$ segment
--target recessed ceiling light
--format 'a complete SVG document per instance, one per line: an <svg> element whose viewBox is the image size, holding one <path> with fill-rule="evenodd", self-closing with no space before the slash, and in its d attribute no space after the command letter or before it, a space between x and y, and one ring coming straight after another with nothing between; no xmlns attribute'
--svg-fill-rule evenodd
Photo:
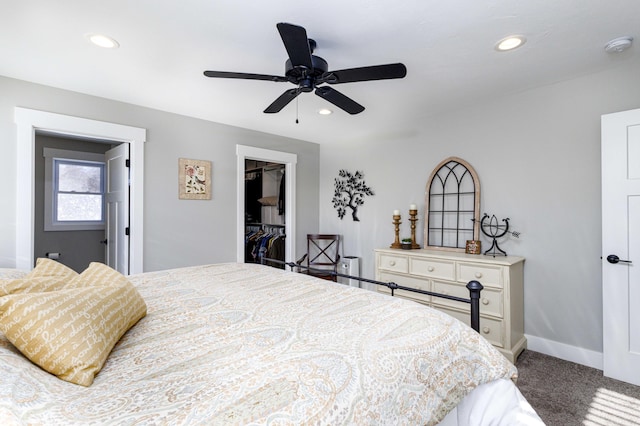
<svg viewBox="0 0 640 426"><path fill-rule="evenodd" d="M319 110L318 109L318 114L323 115L328 115L332 114L333 111L329 109L324 108Z"/></svg>
<svg viewBox="0 0 640 426"><path fill-rule="evenodd" d="M119 43L114 39L110 37L100 34L95 34L86 34L85 37L92 43L100 47L105 48L114 49L119 47Z"/></svg>
<svg viewBox="0 0 640 426"><path fill-rule="evenodd" d="M507 51L515 49L521 46L526 42L526 37L518 35L513 35L503 39L496 43L495 49L499 51Z"/></svg>

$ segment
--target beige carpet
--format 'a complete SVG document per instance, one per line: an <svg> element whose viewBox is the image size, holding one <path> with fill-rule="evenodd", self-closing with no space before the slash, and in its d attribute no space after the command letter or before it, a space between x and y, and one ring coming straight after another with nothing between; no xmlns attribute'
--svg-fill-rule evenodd
<svg viewBox="0 0 640 426"><path fill-rule="evenodd" d="M591 426L615 426L640 425L640 388L620 381L604 377L602 371L527 350L521 354L516 363L519 372L518 387L546 424L552 426L586 425Z"/></svg>

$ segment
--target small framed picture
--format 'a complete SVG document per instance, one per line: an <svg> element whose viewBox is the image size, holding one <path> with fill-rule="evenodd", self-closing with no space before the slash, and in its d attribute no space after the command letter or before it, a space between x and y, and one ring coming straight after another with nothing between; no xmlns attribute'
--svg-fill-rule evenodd
<svg viewBox="0 0 640 426"><path fill-rule="evenodd" d="M212 164L210 161L179 158L179 199L204 200L210 200L212 197Z"/></svg>
<svg viewBox="0 0 640 426"><path fill-rule="evenodd" d="M480 254L481 252L481 241L479 240L467 240L466 243L466 248L465 252L469 254Z"/></svg>

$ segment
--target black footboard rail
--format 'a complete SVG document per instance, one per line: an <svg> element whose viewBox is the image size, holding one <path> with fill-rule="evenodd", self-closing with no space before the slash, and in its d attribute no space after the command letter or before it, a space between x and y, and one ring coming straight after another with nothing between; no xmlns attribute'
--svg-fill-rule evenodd
<svg viewBox="0 0 640 426"><path fill-rule="evenodd" d="M396 290L402 290L426 295L470 304L470 326L477 332L479 332L480 326L480 309L479 304L480 298L480 294L483 288L480 282L473 280L467 283L466 288L469 290L470 298L464 298L408 287L402 286L394 282L385 282L343 274L337 272L317 269L291 262L286 262L279 260L262 257L261 262L263 264L280 265L289 266L293 272L295 268L304 269L311 273L315 272L327 276L341 277L383 286L389 288L393 297Z"/></svg>

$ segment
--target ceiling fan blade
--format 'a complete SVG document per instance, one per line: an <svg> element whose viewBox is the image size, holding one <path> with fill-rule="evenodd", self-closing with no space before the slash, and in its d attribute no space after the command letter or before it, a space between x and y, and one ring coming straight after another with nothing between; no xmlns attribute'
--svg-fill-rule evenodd
<svg viewBox="0 0 640 426"><path fill-rule="evenodd" d="M285 82L289 80L286 77L282 76L277 76L260 74L244 73L233 72L211 71L204 71L204 75L208 77L225 78L243 79L256 80L261 80L279 82Z"/></svg>
<svg viewBox="0 0 640 426"><path fill-rule="evenodd" d="M280 111L289 103L299 95L300 91L297 87L296 89L291 89L286 91L264 110L264 113L276 113Z"/></svg>
<svg viewBox="0 0 640 426"><path fill-rule="evenodd" d="M357 114L364 111L364 107L343 94L330 87L324 86L316 88L315 94L323 98L338 107L342 109L350 114Z"/></svg>
<svg viewBox="0 0 640 426"><path fill-rule="evenodd" d="M302 27L286 23L278 23L277 27L292 64L294 67L299 66L303 66L309 69L313 68L311 56L311 51L308 40L306 30Z"/></svg>
<svg viewBox="0 0 640 426"><path fill-rule="evenodd" d="M321 81L331 84L336 84L374 80L395 79L405 77L407 72L405 65L401 63L391 64L361 67L328 72L322 77Z"/></svg>

